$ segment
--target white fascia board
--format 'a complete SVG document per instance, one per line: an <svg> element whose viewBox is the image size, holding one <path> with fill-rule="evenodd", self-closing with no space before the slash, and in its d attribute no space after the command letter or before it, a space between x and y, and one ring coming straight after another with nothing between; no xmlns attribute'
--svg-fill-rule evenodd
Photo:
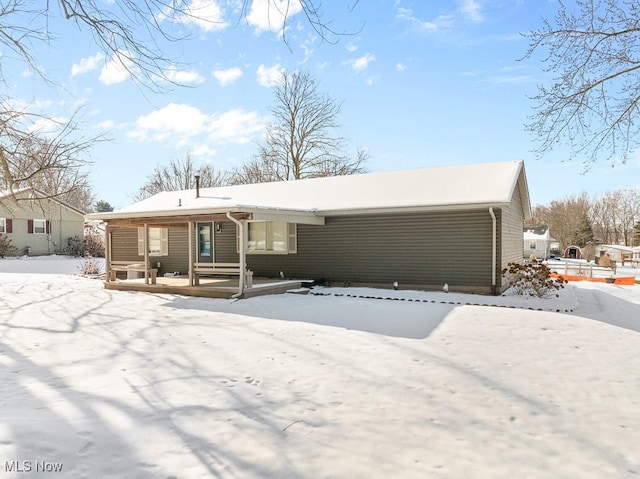
<svg viewBox="0 0 640 479"><path fill-rule="evenodd" d="M478 210L488 209L489 207L502 208L509 206L510 202L493 202L489 203L477 203L445 205L396 207L382 208L360 209L321 210L317 213L327 217L360 215L385 214L421 213L457 211Z"/></svg>
<svg viewBox="0 0 640 479"><path fill-rule="evenodd" d="M234 213L250 213L253 219L267 221L284 221L294 223L307 224L324 225L324 217L319 215L315 212L276 209L247 206L236 206L238 207L186 209L156 210L158 211L118 212L94 213L86 215L86 219L90 221L95 220L107 221L117 219L156 218L160 218L170 216L183 216L202 215Z"/></svg>

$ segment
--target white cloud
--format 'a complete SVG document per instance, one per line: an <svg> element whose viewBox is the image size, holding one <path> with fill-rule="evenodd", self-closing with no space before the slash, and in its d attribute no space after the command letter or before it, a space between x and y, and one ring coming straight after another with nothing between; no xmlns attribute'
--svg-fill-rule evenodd
<svg viewBox="0 0 640 479"><path fill-rule="evenodd" d="M264 31L269 31L281 34L286 20L290 19L296 14L302 11L302 7L299 0L253 0L249 13L246 18L247 22L255 28L256 33L260 33Z"/></svg>
<svg viewBox="0 0 640 479"><path fill-rule="evenodd" d="M183 85L195 85L203 83L205 80L198 72L194 71L178 71L174 66L165 72L166 78L171 81Z"/></svg>
<svg viewBox="0 0 640 479"><path fill-rule="evenodd" d="M73 64L71 68L71 78L94 70L98 68L99 64L103 61L105 57L103 53L98 53L95 55L90 57L82 58L79 63Z"/></svg>
<svg viewBox="0 0 640 479"><path fill-rule="evenodd" d="M203 158L201 157L209 158L215 156L218 151L205 144L197 144L189 147L189 153L194 157Z"/></svg>
<svg viewBox="0 0 640 479"><path fill-rule="evenodd" d="M146 139L150 138L159 141L163 141L175 135L182 137L195 136L204 132L208 117L197 108L189 105L183 104L170 103L165 107L140 117L136 121L136 128L127 135L139 139Z"/></svg>
<svg viewBox="0 0 640 479"><path fill-rule="evenodd" d="M354 52L359 48L352 43L350 43L346 46L346 50L350 52Z"/></svg>
<svg viewBox="0 0 640 479"><path fill-rule="evenodd" d="M35 132L41 135L47 136L54 135L58 134L63 126L67 124L69 120L66 118L58 116L48 118L40 118L34 122L29 126L28 130L31 132Z"/></svg>
<svg viewBox="0 0 640 479"><path fill-rule="evenodd" d="M481 11L482 7L476 0L465 0L459 10L465 17L474 23L481 23L484 19Z"/></svg>
<svg viewBox="0 0 640 479"><path fill-rule="evenodd" d="M165 107L138 118L133 130L126 136L140 140L149 140L161 142L171 142L177 145L187 145L195 142L199 144L201 149L205 146L206 141L242 144L249 142L264 129L266 122L257 112L236 109L220 114L216 113L206 114L196 107L185 104L170 103Z"/></svg>
<svg viewBox="0 0 640 479"><path fill-rule="evenodd" d="M402 72L402 71L406 70L407 67L406 64L402 63L403 62L398 62L396 65L396 69L398 72Z"/></svg>
<svg viewBox="0 0 640 479"><path fill-rule="evenodd" d="M233 109L220 115L212 116L208 126L209 135L212 140L242 144L248 143L253 138L262 132L265 127L265 120L259 116L256 111L245 111L241 109Z"/></svg>
<svg viewBox="0 0 640 479"><path fill-rule="evenodd" d="M241 69L237 67L227 69L223 70L217 70L213 71L213 75L220 85L224 87L230 85L243 76L243 73Z"/></svg>
<svg viewBox="0 0 640 479"><path fill-rule="evenodd" d="M281 77L282 73L285 70L278 64L271 67L267 67L261 63L257 70L257 80L260 85L266 87L271 87L277 84Z"/></svg>
<svg viewBox="0 0 640 479"><path fill-rule="evenodd" d="M407 21L420 30L427 32L435 32L447 27L454 25L454 15L441 15L430 21L423 21L414 16L413 11L406 8L400 7L397 11L396 18Z"/></svg>
<svg viewBox="0 0 640 479"><path fill-rule="evenodd" d="M95 125L95 128L103 130L111 130L114 128L115 124L116 123L111 120L106 120L104 121L99 123Z"/></svg>
<svg viewBox="0 0 640 479"><path fill-rule="evenodd" d="M224 19L224 14L217 1L213 0L192 0L185 8L187 15L181 16L180 21L186 24L192 24L206 32L225 29L230 24Z"/></svg>
<svg viewBox="0 0 640 479"><path fill-rule="evenodd" d="M116 53L116 55L106 64L102 68L99 78L100 82L106 85L111 85L124 82L130 77L130 73L128 69L132 68L133 64L126 56L126 53Z"/></svg>
<svg viewBox="0 0 640 479"><path fill-rule="evenodd" d="M365 55L357 58L351 61L351 64L354 71L359 72L364 71L368 67L371 62L375 60L375 56L369 53Z"/></svg>

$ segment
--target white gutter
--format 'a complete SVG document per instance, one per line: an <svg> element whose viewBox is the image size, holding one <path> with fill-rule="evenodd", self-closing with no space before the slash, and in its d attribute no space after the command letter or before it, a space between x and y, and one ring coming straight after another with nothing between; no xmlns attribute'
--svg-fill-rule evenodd
<svg viewBox="0 0 640 479"><path fill-rule="evenodd" d="M492 294L496 294L496 276L497 242L497 220L494 212L493 207L489 207L489 213L492 219Z"/></svg>
<svg viewBox="0 0 640 479"><path fill-rule="evenodd" d="M246 264L246 246L244 222L240 221L233 217L230 211L227 211L226 214L227 218L236 224L239 229L239 264L240 262L239 280L238 293L233 297L238 297L242 295L244 291L245 276Z"/></svg>

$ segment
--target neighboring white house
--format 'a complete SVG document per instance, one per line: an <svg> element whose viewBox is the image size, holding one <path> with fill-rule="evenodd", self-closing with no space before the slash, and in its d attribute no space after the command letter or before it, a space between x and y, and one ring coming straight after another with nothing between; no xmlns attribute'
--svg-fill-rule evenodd
<svg viewBox="0 0 640 479"><path fill-rule="evenodd" d="M611 259L624 266L625 262L630 263L633 261L634 253L637 255L638 253L633 248L621 245L598 245L596 248L596 257L610 256L608 257Z"/></svg>
<svg viewBox="0 0 640 479"><path fill-rule="evenodd" d="M551 249L551 244L556 241L550 235L549 225L542 225L530 226L524 225L524 247L523 256L527 258L533 255L539 259L545 259L549 258Z"/></svg>
<svg viewBox="0 0 640 479"><path fill-rule="evenodd" d="M6 236L17 250L17 254L43 255L64 252L69 238L77 237L82 238L84 234L84 213L69 205L54 198L49 198L44 194L32 188L27 188L13 192L0 190L0 234Z"/></svg>

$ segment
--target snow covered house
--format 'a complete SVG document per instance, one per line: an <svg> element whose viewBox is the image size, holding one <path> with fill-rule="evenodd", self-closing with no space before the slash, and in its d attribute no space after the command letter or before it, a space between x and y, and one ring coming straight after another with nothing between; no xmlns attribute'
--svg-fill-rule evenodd
<svg viewBox="0 0 640 479"><path fill-rule="evenodd" d="M625 262L628 263L633 263L633 258L634 250L633 248L621 245L598 245L596 248L596 257L600 258L601 257L608 256L610 259L615 261L619 264L624 266Z"/></svg>
<svg viewBox="0 0 640 479"><path fill-rule="evenodd" d="M63 253L69 238L77 236L82 239L84 232L84 213L77 209L55 198L49 198L44 194L32 188L26 188L13 192L0 190L0 234L6 235L17 250L17 254L43 255L57 253Z"/></svg>
<svg viewBox="0 0 640 479"><path fill-rule="evenodd" d="M525 226L523 235L524 239L524 257L528 258L534 255L539 259L548 259L550 255L551 245L555 240L550 235L549 225L538 225L536 226Z"/></svg>
<svg viewBox="0 0 640 479"><path fill-rule="evenodd" d="M452 290L497 294L503 290L500 272L508 263L522 260L524 219L530 219L530 199L523 161L505 162L299 180L168 192L164 192L114 212L90 214L87 219L106 221L107 271L106 287L114 289L137 289L123 280L131 268L144 274L144 290L169 291L167 276L173 273L183 278L184 289L171 288L184 294L207 295L199 278L238 275L237 295L249 295L252 279L259 278L314 280L333 284L390 286L396 281L400 288L441 289L446 282Z"/></svg>

